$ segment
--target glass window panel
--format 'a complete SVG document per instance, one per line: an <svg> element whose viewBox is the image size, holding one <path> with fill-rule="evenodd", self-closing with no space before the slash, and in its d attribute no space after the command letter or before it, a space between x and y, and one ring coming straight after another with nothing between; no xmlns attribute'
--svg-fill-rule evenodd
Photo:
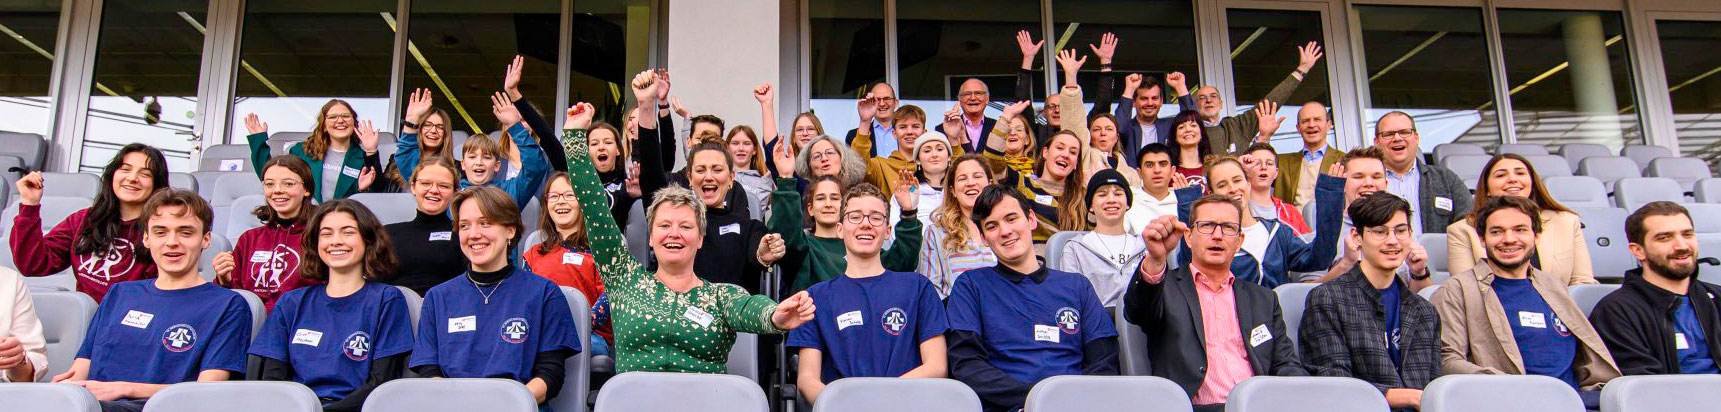
<svg viewBox="0 0 1721 412"><path fill-rule="evenodd" d="M1664 21L1657 21L1657 29L1676 129L1682 155L1704 159L1714 170L1721 155L1721 55L1715 52L1721 49L1721 21Z"/></svg>
<svg viewBox="0 0 1721 412"><path fill-rule="evenodd" d="M808 26L809 53L807 57L811 104L827 133L837 135L856 127L858 120L854 107L856 100L865 95L870 84L885 80L886 72L884 6L882 1L871 0L853 1L825 0L808 0L809 22Z"/></svg>
<svg viewBox="0 0 1721 412"><path fill-rule="evenodd" d="M1235 115L1252 115L1249 110L1296 68L1300 58L1298 47L1312 41L1325 45L1320 11L1284 10L1229 9L1227 19L1231 60L1236 96L1223 96L1225 102L1238 106ZM1279 152L1299 151L1304 145L1292 126L1301 104L1315 100L1330 106L1329 86L1325 69L1328 60L1324 57L1304 78L1300 85L1283 104L1278 114L1286 120L1272 139L1272 143Z"/></svg>
<svg viewBox="0 0 1721 412"><path fill-rule="evenodd" d="M1635 144L1643 141L1634 103L1628 45L1623 36L1623 24L1618 12L1502 9L1497 12L1514 121L1513 127L1519 143L1535 143L1553 146L1563 143L1599 143L1616 150L1629 143Z"/></svg>
<svg viewBox="0 0 1721 412"><path fill-rule="evenodd" d="M499 125L492 111L491 94L502 91L506 68L516 54L526 57L520 88L522 95L553 123L555 113L556 67L560 34L560 0L528 0L501 2L478 2L454 0L421 0L412 2L408 33L409 45L405 60L406 69L405 92L425 87L433 93L436 107L447 110L453 118L449 125L451 130L473 133L486 133L497 130ZM576 61L591 58L576 53Z"/></svg>
<svg viewBox="0 0 1721 412"><path fill-rule="evenodd" d="M1361 39L1371 103L1364 116L1368 128L1362 136L1372 140L1375 120L1392 111L1404 111L1416 121L1422 151L1429 152L1438 144L1453 142L1481 144L1491 149L1500 143L1499 127L1493 106L1493 88L1491 69L1480 9L1462 8L1379 6L1355 6L1361 25Z"/></svg>
<svg viewBox="0 0 1721 412"><path fill-rule="evenodd" d="M192 132L196 114L202 50L207 21L207 0L109 0L104 2L95 59L94 82L90 94L81 168L86 171L99 170L122 145L137 142L146 143L164 151L171 170L190 170L189 152L197 145Z"/></svg>
<svg viewBox="0 0 1721 412"><path fill-rule="evenodd" d="M1198 54L1194 26L1194 12L1190 0L1053 0L1054 32L1062 38L1069 33L1063 49L1075 49L1087 57L1092 55L1091 45L1098 45L1104 33L1110 32L1118 36L1119 43L1113 60L1116 92L1121 94L1124 88L1123 77L1134 72L1155 77L1158 84L1164 85L1164 75L1171 72L1183 72L1192 84L1199 82ZM1095 96L1100 68L1096 57L1091 57L1077 80L1084 88L1090 109ZM1156 115L1163 117L1173 116L1179 111L1178 106L1170 101L1171 90L1166 89L1167 100ZM1113 102L1127 102L1120 97Z"/></svg>
<svg viewBox="0 0 1721 412"><path fill-rule="evenodd" d="M51 106L50 89L57 35L63 2L50 0L0 0L0 21L0 131L24 132L46 135L50 127L49 123Z"/></svg>
<svg viewBox="0 0 1721 412"><path fill-rule="evenodd" d="M231 143L243 143L246 132L243 117L253 112L270 125L271 131L311 132L320 109L330 99L343 99L352 106L359 120L369 120L380 130L393 131L397 120L387 119L390 68L394 39L393 23L397 2L389 0L308 3L282 0L247 0L229 138Z"/></svg>
<svg viewBox="0 0 1721 412"><path fill-rule="evenodd" d="M597 112L597 118L619 126L624 122L624 113L632 94L626 90L633 75L645 69L651 60L650 45L652 14L650 0L575 0L572 27L572 55L569 80L570 102L583 101L592 104ZM538 103L541 108L554 102Z"/></svg>
<svg viewBox="0 0 1721 412"><path fill-rule="evenodd" d="M930 113L942 113L954 106L961 83L970 78L978 78L988 86L990 103L985 111L987 117L995 118L1000 112L1001 102L1017 101L1019 93L1040 102L1047 93L1041 62L1046 55L1035 56L1032 91L1017 91L1016 76L1021 70L1022 56L1015 40L1017 31L1028 30L1036 40L1042 40L1039 0L943 0L945 1L898 2L899 97L902 104L916 104ZM853 101L832 110L836 117L853 117ZM847 129L836 129L827 124L827 132Z"/></svg>

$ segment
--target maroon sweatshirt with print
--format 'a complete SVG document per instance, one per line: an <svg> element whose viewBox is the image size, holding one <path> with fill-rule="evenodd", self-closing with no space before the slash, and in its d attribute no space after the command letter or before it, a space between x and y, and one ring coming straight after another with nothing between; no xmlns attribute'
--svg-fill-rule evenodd
<svg viewBox="0 0 1721 412"><path fill-rule="evenodd" d="M156 270L141 239L143 229L137 220L121 222L121 229L107 250L74 255L74 246L85 223L89 209L81 210L70 215L45 235L41 233L42 223L39 206L21 205L11 230L10 245L15 265L24 276L47 276L56 274L70 267L77 281L77 290L89 295L99 303L113 284L126 281L155 278Z"/></svg>
<svg viewBox="0 0 1721 412"><path fill-rule="evenodd" d="M306 223L301 221L288 224L274 222L245 231L235 242L233 252L234 266L229 287L252 291L263 301L266 310L271 309L279 297L287 292L300 287L321 283L304 277L300 273L300 264L302 260L301 239Z"/></svg>

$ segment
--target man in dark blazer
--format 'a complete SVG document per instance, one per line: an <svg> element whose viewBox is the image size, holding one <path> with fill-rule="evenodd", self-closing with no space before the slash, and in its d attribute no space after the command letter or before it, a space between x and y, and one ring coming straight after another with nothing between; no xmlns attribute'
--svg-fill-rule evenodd
<svg viewBox="0 0 1721 412"><path fill-rule="evenodd" d="M1125 318L1143 328L1153 369L1152 374L1174 381L1190 395L1197 411L1220 411L1232 387L1251 376L1303 376L1307 374L1296 354L1293 337L1285 336L1285 325L1275 292L1250 282L1237 282L1230 272L1231 262L1243 242L1240 204L1225 196L1209 195L1196 200L1191 208L1190 225L1177 221L1175 216L1160 216L1142 232L1148 251L1124 298ZM1170 270L1166 266L1169 255L1184 240L1194 255L1189 266ZM1204 324L1212 320L1226 320L1217 324Z"/></svg>
<svg viewBox="0 0 1721 412"><path fill-rule="evenodd" d="M991 135L998 120L985 116L984 110L990 103L989 87L978 78L971 78L964 81L959 89L957 104L961 110L961 121L966 130L945 130L942 122L934 129L945 134L953 145L960 144L967 153L984 153L986 139Z"/></svg>

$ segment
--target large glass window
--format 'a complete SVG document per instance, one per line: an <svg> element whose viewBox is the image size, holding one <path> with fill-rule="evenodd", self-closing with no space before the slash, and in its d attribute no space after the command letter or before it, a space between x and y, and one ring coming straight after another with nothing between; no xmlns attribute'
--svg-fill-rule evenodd
<svg viewBox="0 0 1721 412"><path fill-rule="evenodd" d="M24 0L0 0L0 28L0 131L47 134L51 109L50 89L57 35L62 3L58 1Z"/></svg>
<svg viewBox="0 0 1721 412"><path fill-rule="evenodd" d="M1389 111L1404 111L1415 119L1423 152L1431 151L1435 145L1451 142L1476 143L1492 148L1500 142L1498 122L1493 110L1493 93L1491 67L1480 9L1462 8L1379 6L1355 6L1361 28L1361 40L1371 104L1364 118L1370 129L1364 133L1365 139L1373 138L1373 123Z"/></svg>
<svg viewBox="0 0 1721 412"><path fill-rule="evenodd" d="M1721 56L1715 53L1721 49L1721 21L1664 21L1656 23L1676 129L1682 155L1704 159L1713 170L1721 157L1721 74Z"/></svg>
<svg viewBox="0 0 1721 412"><path fill-rule="evenodd" d="M1520 143L1535 143L1553 146L1564 143L1600 143L1616 150L1628 143L1641 143L1643 139L1633 97L1628 46L1624 39L1623 24L1619 13L1602 11L1529 10L1501 9L1497 13L1513 115L1513 127Z"/></svg>
<svg viewBox="0 0 1721 412"><path fill-rule="evenodd" d="M397 3L391 0L368 0L308 3L280 0L251 0L246 3L230 135L231 142L242 143L246 132L243 117L254 112L271 126L272 131L311 132L320 109L331 98L346 100L361 120L371 120L378 129L390 132L397 121L387 118L390 65L394 40L394 19Z"/></svg>
<svg viewBox="0 0 1721 412"><path fill-rule="evenodd" d="M1185 73L1191 84L1199 84L1199 72L1193 8L1189 0L1056 0L1052 2L1054 23L1053 32L1058 34L1064 49L1074 49L1091 58L1077 80L1083 87L1090 105L1094 99L1100 68L1089 46L1099 44L1104 33L1111 32L1118 37L1119 44L1113 61L1116 93L1123 93L1123 76L1134 73L1153 76L1158 84L1164 84L1164 75L1173 72ZM1170 99L1173 93L1166 89L1166 102L1156 114L1161 117L1173 116L1180 110ZM1125 101L1114 99L1114 103Z"/></svg>
<svg viewBox="0 0 1721 412"><path fill-rule="evenodd" d="M649 0L580 0L574 2L570 72L570 102L584 101L593 105L598 114L597 118L618 125L624 124L623 113L632 94L626 90L634 74L645 69L650 61L650 45L652 14ZM537 103L540 108L548 108L554 101ZM545 83L544 87L552 87L554 83Z"/></svg>
<svg viewBox="0 0 1721 412"><path fill-rule="evenodd" d="M1235 96L1222 96L1226 102L1237 106L1236 115L1253 116L1248 111L1297 68L1300 58L1299 47L1313 41L1325 46L1321 13L1316 11L1284 10L1231 9L1226 11ZM1302 104L1313 100L1331 106L1326 68L1327 59L1323 58L1304 77L1298 88L1283 103L1278 115L1287 119L1272 139L1272 143L1279 152L1295 152L1304 146L1294 127L1296 114ZM1196 86L1191 84L1191 94Z"/></svg>
<svg viewBox="0 0 1721 412"><path fill-rule="evenodd" d="M436 107L446 109L452 117L449 126L451 130L481 133L497 130L499 125L492 111L491 94L503 91L506 68L517 54L526 60L519 91L547 118L554 121L557 60L560 34L560 0L524 0L501 2L479 2L456 0L420 0L412 2L406 58L405 91L427 88L434 94ZM575 53L575 61L601 59L601 57Z"/></svg>
<svg viewBox="0 0 1721 412"><path fill-rule="evenodd" d="M84 144L80 166L85 171L100 170L123 145L136 142L146 143L163 150L172 170L190 170L189 154L198 139L192 134L197 107L200 66L208 13L206 0L108 0L104 2L95 59L94 80L90 93Z"/></svg>
<svg viewBox="0 0 1721 412"><path fill-rule="evenodd" d="M868 92L868 85L885 80L886 69L884 3L876 0L845 1L833 0L807 0L809 49L807 73L809 77L811 106L828 134L839 135L858 124L854 103Z"/></svg>
<svg viewBox="0 0 1721 412"><path fill-rule="evenodd" d="M1020 94L1041 102L1047 93L1041 62L1046 58L1045 50L1033 60L1032 90L1018 91L1015 83L1023 60L1015 38L1018 31L1026 30L1037 40L1043 40L1039 0L952 0L935 2L898 2L899 97L902 104L917 104L935 117L954 106L961 84L969 78L981 79L988 87L989 106L985 111L987 117L996 117L1002 102L1015 101ZM841 111L831 117L854 117L851 102L845 112ZM1044 50L1057 42L1047 41ZM827 122L827 132L833 131Z"/></svg>

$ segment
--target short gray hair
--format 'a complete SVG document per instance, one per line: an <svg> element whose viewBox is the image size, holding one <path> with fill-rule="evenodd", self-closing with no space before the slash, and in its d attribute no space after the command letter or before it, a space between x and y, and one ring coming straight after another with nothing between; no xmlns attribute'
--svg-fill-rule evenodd
<svg viewBox="0 0 1721 412"><path fill-rule="evenodd" d="M647 219L648 227L656 227L649 222L653 222L662 206L677 206L690 208L694 212L700 235L704 235L706 228L706 208L704 204L692 190L686 187L672 184L656 191L652 198L651 204L647 210Z"/></svg>

